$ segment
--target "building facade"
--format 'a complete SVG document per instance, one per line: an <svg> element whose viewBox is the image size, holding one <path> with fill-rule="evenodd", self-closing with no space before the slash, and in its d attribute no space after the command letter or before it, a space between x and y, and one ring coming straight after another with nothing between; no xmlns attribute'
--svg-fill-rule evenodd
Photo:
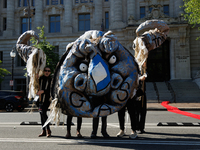
<svg viewBox="0 0 200 150"><path fill-rule="evenodd" d="M198 81L200 77L200 42L196 40L200 33L196 28L192 28L184 19L181 15L184 9L179 7L183 5L183 0L102 0L29 0L31 12L30 21L28 18L24 9L28 7L27 0L0 0L0 59L3 61L1 67L6 69L11 72L11 67L12 63L10 55L11 50L15 45L18 38L24 31L31 29L39 32L36 27L45 25L45 36L47 37L47 41L56 47L60 56L65 52L67 44L75 40L87 30L100 30L102 29L106 31L111 30L116 34L120 43L133 53L132 44L136 36L135 31L139 24L147 20L154 19L164 20L169 26L170 30L167 41L159 48L150 53L148 60L149 81L183 80L191 80ZM26 79L24 75L26 71L25 69L25 63L17 55L14 60L14 90L25 90ZM9 83L11 79L11 75L7 75L1 85L1 89L10 89Z"/></svg>

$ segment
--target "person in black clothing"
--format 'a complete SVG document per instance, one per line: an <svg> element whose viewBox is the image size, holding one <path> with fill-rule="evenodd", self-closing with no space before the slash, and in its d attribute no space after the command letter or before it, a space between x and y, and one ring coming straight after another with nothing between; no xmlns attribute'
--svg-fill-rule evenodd
<svg viewBox="0 0 200 150"><path fill-rule="evenodd" d="M102 125L101 132L104 138L109 138L110 136L108 134L106 130L107 126L107 116L103 117L101 117L102 123ZM99 121L99 117L95 118L93 118L93 130L91 134L91 138L97 138L96 134L97 134L98 127Z"/></svg>
<svg viewBox="0 0 200 150"><path fill-rule="evenodd" d="M131 123L131 127L132 131L129 137L132 139L135 139L137 137L136 126L135 108L135 99L133 98L131 99L129 99L126 104L122 109L118 111L118 117L119 121L120 131L117 135L117 137L122 137L125 135L124 128L125 130L124 124L125 126L125 114L126 108L127 108L130 118Z"/></svg>
<svg viewBox="0 0 200 150"><path fill-rule="evenodd" d="M69 138L71 138L71 124L73 116L68 116L67 119L67 132L66 136L67 140ZM82 123L82 117L77 117L77 136L78 138L82 138L82 136L80 132L81 127Z"/></svg>
<svg viewBox="0 0 200 150"><path fill-rule="evenodd" d="M50 104L50 92L51 78L50 73L51 75L51 71L49 67L45 67L44 70L44 75L39 78L39 89L40 89L37 93L38 96L39 94L39 101L38 99L39 105L39 111L41 119L42 126L43 126L47 119L48 118L47 113L48 108ZM44 136L50 137L51 135L51 131L49 125L49 123L47 126L42 128L42 132L43 133L39 134L39 137ZM45 129L46 127L46 131Z"/></svg>
<svg viewBox="0 0 200 150"><path fill-rule="evenodd" d="M142 66L141 76L139 78L140 86L142 90L143 94L143 95L137 98L136 101L136 113L137 131L138 129L140 134L145 133L144 129L145 127L146 114L147 110L147 105L146 92L146 88L145 79L147 78L146 69L146 62L144 62L144 64Z"/></svg>

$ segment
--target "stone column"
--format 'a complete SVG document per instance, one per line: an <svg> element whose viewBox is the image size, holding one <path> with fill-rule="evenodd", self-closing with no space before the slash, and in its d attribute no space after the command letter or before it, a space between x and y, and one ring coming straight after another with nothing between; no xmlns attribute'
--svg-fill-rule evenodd
<svg viewBox="0 0 200 150"><path fill-rule="evenodd" d="M103 3L102 5L102 0L96 0L94 1L95 3L95 10L94 15L95 13L94 17L95 21L95 25L97 29L99 28L100 29L101 28L102 18L102 9Z"/></svg>
<svg viewBox="0 0 200 150"><path fill-rule="evenodd" d="M127 0L127 17L128 19L131 15L132 16L134 17L135 20L135 11L136 13L135 6L135 0Z"/></svg>
<svg viewBox="0 0 200 150"><path fill-rule="evenodd" d="M44 25L43 20L44 20L43 15L43 1L39 0L35 0L35 28L40 27L42 27Z"/></svg>
<svg viewBox="0 0 200 150"><path fill-rule="evenodd" d="M65 34L73 33L72 32L72 21L73 23L72 16L73 13L72 12L73 5L73 1L71 0L64 0L63 4L64 2L64 18L63 16L64 20L64 28L66 29L63 30Z"/></svg>
<svg viewBox="0 0 200 150"><path fill-rule="evenodd" d="M6 37L10 36L14 36L13 35L15 28L15 22L14 18L15 20L14 13L14 0L7 0L7 28L5 32L4 31L3 36L8 36Z"/></svg>
<svg viewBox="0 0 200 150"><path fill-rule="evenodd" d="M109 18L110 16L109 21L111 27L114 21L114 0L110 0L110 9L109 13L110 11L110 15Z"/></svg>
<svg viewBox="0 0 200 150"><path fill-rule="evenodd" d="M114 15L115 13L114 17L114 21L117 22L122 22L122 12L123 14L122 9L122 0L115 0L114 3Z"/></svg>
<svg viewBox="0 0 200 150"><path fill-rule="evenodd" d="M111 9L110 7L111 12L111 16L112 20L111 20L112 22L110 26L110 29L118 29L123 28L127 25L124 23L123 22L123 13L122 4L122 0L111 0Z"/></svg>
<svg viewBox="0 0 200 150"><path fill-rule="evenodd" d="M175 16L174 11L174 3L175 1L174 0L170 0L169 5L169 11L170 15L169 13L170 17L174 17Z"/></svg>

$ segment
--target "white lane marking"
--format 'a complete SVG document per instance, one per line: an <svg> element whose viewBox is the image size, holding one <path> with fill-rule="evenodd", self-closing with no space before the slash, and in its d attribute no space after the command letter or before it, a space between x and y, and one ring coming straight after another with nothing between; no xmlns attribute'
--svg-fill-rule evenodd
<svg viewBox="0 0 200 150"><path fill-rule="evenodd" d="M122 144L145 145L180 145L178 146L183 145L200 146L200 142L196 141L161 141L143 140L111 140L97 140L99 139L91 140L93 139L87 140L79 140L61 139L56 139L50 138L46 139L38 138L0 138L0 142L6 142L8 143L13 142L17 143L21 142L26 143L51 143L60 143L77 144L96 144L94 143L101 144L114 144L119 143L117 144Z"/></svg>
<svg viewBox="0 0 200 150"><path fill-rule="evenodd" d="M193 125L200 125L199 123L193 123Z"/></svg>
<svg viewBox="0 0 200 150"><path fill-rule="evenodd" d="M183 125L183 123L177 123L177 125Z"/></svg>
<svg viewBox="0 0 200 150"><path fill-rule="evenodd" d="M114 128L119 128L119 123L118 125L116 124L111 123L107 123L107 128L111 128L116 127Z"/></svg>
<svg viewBox="0 0 200 150"><path fill-rule="evenodd" d="M196 129L200 127L198 126L157 126L158 123L146 123L145 126L146 129L170 129L174 128L179 129ZM41 124L35 125L20 125L21 122L3 122L5 123L0 123L0 127L8 127L25 128L39 128L37 127L41 128ZM114 128L119 129L119 123L108 123L107 126L107 128ZM92 123L82 123L82 127L85 128L90 128L92 127ZM65 125L58 125L60 126L51 125L51 127L56 128L64 128L67 126ZM126 123L127 128L130 128L130 123ZM76 126L76 122L74 122L75 125L71 126L72 128L76 128ZM101 127L101 123L99 123L99 128Z"/></svg>

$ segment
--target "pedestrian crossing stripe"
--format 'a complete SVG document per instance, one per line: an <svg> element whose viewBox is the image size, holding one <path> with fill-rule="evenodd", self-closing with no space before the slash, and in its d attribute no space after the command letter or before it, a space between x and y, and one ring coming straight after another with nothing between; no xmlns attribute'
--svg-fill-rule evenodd
<svg viewBox="0 0 200 150"><path fill-rule="evenodd" d="M180 123L174 122L160 122L156 125L159 126L200 126L200 123L194 123L184 122Z"/></svg>
<svg viewBox="0 0 200 150"><path fill-rule="evenodd" d="M22 122L21 121L20 125L41 125L41 122L24 122L26 121ZM60 122L59 125L68 125L66 123L62 122ZM72 123L71 121L71 125L74 125L73 121ZM50 125L54 125L55 124L49 123Z"/></svg>

